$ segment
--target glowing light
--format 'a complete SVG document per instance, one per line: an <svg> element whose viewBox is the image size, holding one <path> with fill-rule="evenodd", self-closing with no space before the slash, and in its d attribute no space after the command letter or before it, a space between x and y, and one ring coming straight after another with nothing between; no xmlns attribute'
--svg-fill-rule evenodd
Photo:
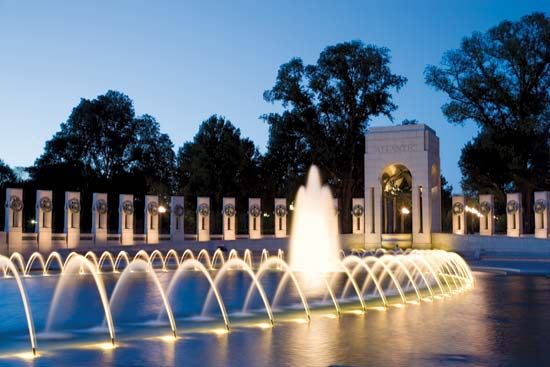
<svg viewBox="0 0 550 367"><path fill-rule="evenodd" d="M353 310L349 312L350 314L359 315L363 315L366 313L362 310Z"/></svg>
<svg viewBox="0 0 550 367"><path fill-rule="evenodd" d="M396 304L392 304L391 306L397 308L401 308L405 307L405 305L401 303L394 303Z"/></svg>
<svg viewBox="0 0 550 367"><path fill-rule="evenodd" d="M212 331L213 333L220 336L228 334L230 332L226 329L222 328L217 328Z"/></svg>
<svg viewBox="0 0 550 367"><path fill-rule="evenodd" d="M161 205L161 206L158 207L158 213L162 214L166 213L167 210L166 207L165 207Z"/></svg>
<svg viewBox="0 0 550 367"><path fill-rule="evenodd" d="M404 207L402 207L401 210L401 214L406 215L410 214L410 210L408 208Z"/></svg>
<svg viewBox="0 0 550 367"><path fill-rule="evenodd" d="M338 318L337 315L333 314L326 314L324 315L323 316L330 319L336 319Z"/></svg>
<svg viewBox="0 0 550 367"><path fill-rule="evenodd" d="M472 214L477 216L479 218L483 218L483 214L482 214L475 208L467 206L465 206L465 211Z"/></svg>
<svg viewBox="0 0 550 367"><path fill-rule="evenodd" d="M95 344L95 348L96 347L102 350L111 350L116 348L116 344L106 342L104 343Z"/></svg>
<svg viewBox="0 0 550 367"><path fill-rule="evenodd" d="M295 323L302 324L307 324L309 320L301 318L297 318L295 319L290 320Z"/></svg>
<svg viewBox="0 0 550 367"><path fill-rule="evenodd" d="M368 308L375 311L384 312L387 310L385 307L381 306L376 306L378 307L374 307Z"/></svg>
<svg viewBox="0 0 550 367"><path fill-rule="evenodd" d="M256 325L258 327L263 330L264 330L272 328L272 325L268 323L260 323Z"/></svg>
<svg viewBox="0 0 550 367"><path fill-rule="evenodd" d="M31 352L26 352L22 353L19 353L14 355L14 357L19 358L25 360L32 360L38 357L38 355Z"/></svg>
<svg viewBox="0 0 550 367"><path fill-rule="evenodd" d="M175 342L177 339L178 338L171 334L169 335L164 335L159 337L159 339L165 342Z"/></svg>

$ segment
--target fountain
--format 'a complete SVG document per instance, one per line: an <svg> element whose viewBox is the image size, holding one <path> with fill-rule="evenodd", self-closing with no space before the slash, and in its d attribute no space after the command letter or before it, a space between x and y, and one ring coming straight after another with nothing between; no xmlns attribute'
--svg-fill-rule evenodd
<svg viewBox="0 0 550 367"><path fill-rule="evenodd" d="M341 251L338 228L334 216L333 198L330 189L322 184L319 169L315 166L311 166L308 174L306 186L300 187L296 196L289 247L290 266L293 271L299 272L306 277L305 283L309 291L318 290L324 286L324 277L327 272L339 271L337 262Z"/></svg>
<svg viewBox="0 0 550 367"><path fill-rule="evenodd" d="M347 255L341 250L332 197L329 187L322 185L319 170L313 165L309 172L306 185L299 189L294 206L293 224L289 245L289 262L285 260L285 253L281 250L271 254L265 249L231 251L227 254L219 249L213 252L202 249L196 253L189 249L180 254L174 248L164 253L157 249L150 252L146 250L96 253L92 251L82 254L71 252L64 259L60 253L54 252L47 256L37 253L32 254L27 258L15 252L10 258L0 256L0 267L6 280L15 279L24 308L33 356L36 352L35 322L25 287L25 281L54 280L58 276L46 317L37 324L44 327L44 333L38 333L39 338L50 339L57 319L61 316L70 318L70 312L81 317L82 299L73 299L68 291L73 287L77 290L88 289L86 297L100 301L88 311L103 316L103 325L89 329L72 326L73 337L82 335L94 339L90 334L108 332L111 343L99 343L102 349L115 347L116 321L120 328L122 322L111 314L136 317L125 306L137 296L129 286L141 276L153 283L153 292L146 289L140 292L148 306L155 308L153 321L140 316L138 322L125 323L125 328L146 329L158 338L159 325L165 325L166 317L172 334L159 337L166 341L177 339L177 323L185 324L183 332L201 323L208 325L219 323L209 329L217 335L223 335L237 327L258 327L265 329L274 326L276 317L279 322L285 322L285 314L305 313L305 319L292 316L293 322L310 322L316 311L337 318L344 314L363 315L370 309L380 310L425 302L430 302L459 293L472 287L475 282L468 266L458 254L436 250L415 250L390 252L380 249L373 253L362 251ZM174 308L176 297L179 303L200 300L197 309L192 311ZM179 291L184 286L203 292L191 299ZM220 319L210 317L209 310L217 304L217 315L222 315L223 329L220 325ZM254 296L259 296L260 306L254 304ZM231 297L221 291L232 291Z"/></svg>
<svg viewBox="0 0 550 367"><path fill-rule="evenodd" d="M47 339L54 329L54 321L64 308L75 312L81 304L72 302L66 293L69 287L88 287L93 284L90 294L98 296L103 310L91 310L104 315L104 325L93 332L108 330L110 345L115 346L115 321L110 310L131 295L124 291L137 273L144 275L153 281L155 291L148 296L158 300L161 310L153 324L148 321L142 325L156 326L167 316L172 338L176 337L176 323L183 321L174 316L172 305L176 285L182 282L186 273L198 272L208 282L207 295L196 320L211 320L205 316L213 301L217 303L226 331L230 331L230 318L233 312L242 320L231 325L244 323L243 315L254 318L256 314L250 310L254 294L258 294L269 323L261 322L262 328L275 323L275 309L278 315L301 308L307 317L301 321L310 321L315 308L333 305L337 318L344 312L363 314L369 309L386 309L391 306L400 307L412 303L431 302L472 288L474 280L468 265L456 254L438 250L413 250L406 253L379 251L375 254L363 253L348 255L341 259L335 242L323 244L323 258L318 261L310 260L316 257L310 246L311 242L297 242L298 237L294 237L290 251L293 256L302 255L293 261L286 263L283 251L278 251L276 256L271 256L267 250L253 252L247 249L241 254L233 250L226 255L219 250L211 254L204 249L196 254L187 248L181 255L173 248L166 252L141 250L132 255L125 251L117 253L103 252L99 257L91 251L83 255L71 251L65 259L56 251L45 258L36 252L26 259L21 254L14 254L10 258L0 257L0 265L6 280L15 279L23 302L33 354L37 352L33 316L23 280L59 276L44 324L44 332L38 337ZM249 279L248 287L237 291L242 298L241 309L228 310L220 289L227 279L233 279L239 272ZM313 276L318 276L321 287L311 294L308 281ZM290 302L283 296L285 290L296 291ZM107 276L117 278L111 288L106 287ZM170 276L163 285L159 279L164 273ZM330 265L330 272L319 267L321 263ZM265 277L268 273L280 274L279 278ZM282 308L277 307L284 299L286 303ZM269 295L268 288L275 289L274 293ZM221 334L220 328L214 328L216 334ZM306 254L306 247L314 254ZM18 278L20 273L26 276L22 279ZM83 281L90 276L91 282ZM290 280L292 287L286 287ZM102 349L107 343L100 343Z"/></svg>

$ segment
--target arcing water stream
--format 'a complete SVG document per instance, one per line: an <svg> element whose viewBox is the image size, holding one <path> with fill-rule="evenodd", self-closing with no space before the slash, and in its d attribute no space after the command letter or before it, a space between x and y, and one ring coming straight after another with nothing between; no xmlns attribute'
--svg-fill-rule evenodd
<svg viewBox="0 0 550 367"><path fill-rule="evenodd" d="M5 278L14 278L23 304L33 356L37 352L37 344L34 319L25 284L26 278L46 278L52 275L59 275L52 300L49 306L43 337L54 334L59 316L77 319L82 317L83 306L82 301L68 291L91 288L96 291L86 294L86 303L92 304L90 297L97 297L103 317L99 331L108 333L110 348L116 344L117 324L112 310L122 308L124 314L132 313L123 306L131 294L130 290L137 277L145 278L150 282L152 290L138 289L147 299L146 308L154 300L160 300L160 308L156 314L154 326L165 325L166 318L173 338L177 338L179 320L174 308L178 286L188 280L188 274L198 274L191 281L195 288L204 288L206 296L196 320L207 320L213 304L221 315L227 333L231 327L231 319L253 315L252 302L257 294L269 323L262 323L262 328L275 325L277 311L286 312L299 306L306 315L306 322L310 322L312 310L330 308L334 310L334 317L340 317L344 304L354 312L364 314L370 308L385 310L389 307L430 302L467 290L473 286L474 279L468 266L460 256L451 252L411 250L391 254L379 248L376 252L343 253L340 248L335 209L329 188L322 185L318 168L311 167L306 187L301 187L297 195L289 248L290 260L288 264L281 249L273 257L268 251L232 250L227 254L220 249L210 253L204 249L196 253L188 249L180 254L174 248L164 253L158 250L150 252L141 250L132 255L125 251L114 253L106 251L99 255L91 251L83 255L73 252L64 258L56 251L45 257L39 253L34 253L26 259L16 252L9 258L0 255L0 267ZM225 282L235 283L234 273L245 275L248 283L232 284L231 293L223 293ZM228 298L243 298L238 312L228 310L227 304ZM165 290L159 278L162 273L173 273ZM117 276L113 289L109 292L105 279L110 275ZM295 292L289 303L289 282ZM184 301L197 301L194 292L190 300L183 294Z"/></svg>
<svg viewBox="0 0 550 367"><path fill-rule="evenodd" d="M311 309L332 304L336 317L341 313L341 304L357 304L362 312L368 311L370 305L380 304L384 308L412 303L428 302L459 293L472 287L475 281L468 266L461 257L454 253L435 250L413 250L403 254L394 254L381 250L348 255L337 260L341 271L326 272L323 276L324 294L313 306L305 291L304 282L309 277L294 271L285 260L283 252L278 250L277 256L271 256L266 250L254 253L247 249L240 255L236 250L226 254L219 249L211 254L203 250L196 254L188 250L181 254L173 249L164 254L156 250L150 253L141 250L132 256L124 251L117 253L104 252L99 256L91 252L81 255L72 252L64 259L57 253L52 253L46 257L34 252L27 260L19 254L14 254L9 258L0 256L0 263L5 281L16 280L23 303L30 337L32 352L36 352L36 333L34 329L33 315L25 287L25 279L58 275L59 277L48 315L45 331L52 332L54 317L69 305L63 301L64 290L68 282L92 280L102 305L110 344L115 342L117 328L111 314L111 307L120 300L119 292L124 289L134 276L145 274L156 288L156 294L162 301L164 308L158 319L162 321L166 315L172 332L176 337L177 328L170 301L172 292L178 283L185 280L185 273L201 273L208 284L208 294L202 308L204 317L212 302L216 304L226 328L230 329L231 315L227 310L219 287L230 272L245 272L250 279L249 289L244 293L242 313L246 314L249 310L251 299L256 291L260 295L267 318L272 325L276 320L273 306L278 303L289 281L296 290L300 305L309 321ZM268 273L281 273L271 301L265 289L265 278ZM119 274L114 289L108 297L103 278L107 274ZM156 278L156 272L174 272L169 285L165 291Z"/></svg>

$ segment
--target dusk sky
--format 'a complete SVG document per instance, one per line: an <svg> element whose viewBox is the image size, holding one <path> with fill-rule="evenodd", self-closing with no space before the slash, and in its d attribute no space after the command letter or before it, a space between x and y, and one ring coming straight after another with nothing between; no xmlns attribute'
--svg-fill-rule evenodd
<svg viewBox="0 0 550 367"><path fill-rule="evenodd" d="M122 91L133 98L137 114L148 113L157 118L163 131L168 133L177 148L194 136L200 123L212 114L219 114L228 118L264 152L268 136L268 126L259 119L259 115L279 109L263 100L262 93L273 85L279 66L295 56L303 58L306 63L314 63L324 47L345 41L356 40L390 48L392 55L391 70L408 78L408 83L394 98L399 108L394 115L396 124L406 118L419 120L435 129L441 140L442 172L459 193L460 172L458 165L461 148L477 132L473 122L462 127L450 125L439 110L447 98L424 84L423 72L426 65L437 64L446 50L458 47L462 38L477 30L484 31L505 19L515 20L533 11L550 12L550 1L430 1L274 1L269 3L258 1L14 1L0 0L0 158L13 166L30 166L41 153L45 143L66 119L81 97L92 98L111 89ZM386 125L392 123L381 117L373 120L371 125Z"/></svg>

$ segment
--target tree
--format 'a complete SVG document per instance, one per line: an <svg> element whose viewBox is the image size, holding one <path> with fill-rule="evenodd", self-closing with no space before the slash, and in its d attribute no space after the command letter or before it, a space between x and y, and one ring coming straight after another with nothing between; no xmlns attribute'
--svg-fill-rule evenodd
<svg viewBox="0 0 550 367"><path fill-rule="evenodd" d="M323 50L315 64L305 66L301 58L294 58L280 67L275 84L272 88L264 93L264 99L269 102L280 102L285 112L267 114L262 117L270 126L270 135L265 164L276 164L263 170L280 176L271 178L276 181L282 178L302 180L310 164L318 165L335 194L341 198L341 208L344 213L350 213L351 199L354 194L363 194L363 172L364 136L370 120L376 116L382 115L392 118L392 113L397 107L392 100L392 91L400 89L407 81L404 77L393 74L390 69L390 53L388 49L371 45L365 45L358 40L330 46ZM343 228L350 227L349 215L341 215ZM297 185L291 182L289 187L293 188Z"/></svg>
<svg viewBox="0 0 550 367"><path fill-rule="evenodd" d="M57 186L62 182L74 189L84 189L92 186L116 189L112 183L119 183L122 190L122 179L128 182L124 186L133 190L146 191L150 190L170 192L173 186L173 175L175 160L173 145L167 135L160 132L159 124L152 116L146 115L136 117L132 100L121 92L109 91L104 95L98 96L95 100L82 99L72 112L67 121L61 125L61 129L46 144L44 152L36 161L34 166L29 170L34 181Z"/></svg>
<svg viewBox="0 0 550 367"><path fill-rule="evenodd" d="M169 194L175 190L175 166L176 156L174 150L174 146L168 135L160 132L160 127L155 118L149 115L144 115L135 119L135 143L131 146L129 158L130 165L128 169L132 175L141 177L145 180L146 186L152 192Z"/></svg>
<svg viewBox="0 0 550 367"><path fill-rule="evenodd" d="M441 196L442 218L442 228L443 232L452 232L452 198L453 186L449 184L445 177L442 175L440 176L441 192Z"/></svg>
<svg viewBox="0 0 550 367"><path fill-rule="evenodd" d="M416 125L418 124L418 120L414 119L404 119L401 123L401 125L405 126L410 125Z"/></svg>
<svg viewBox="0 0 550 367"><path fill-rule="evenodd" d="M464 176L463 185L465 189L481 192L499 192L501 198L505 191L518 190L522 192L528 217L527 228L532 228L532 191L548 187L550 181L550 19L540 12L522 17L518 22L505 21L485 33L476 32L463 39L460 48L446 52L439 66L428 66L425 71L426 83L449 96L449 100L441 109L449 121L458 125L472 120L480 129L479 135L463 149L461 168Z"/></svg>
<svg viewBox="0 0 550 367"><path fill-rule="evenodd" d="M4 162L4 161L0 159L0 188L5 188L7 184L14 183L17 179L15 172Z"/></svg>
<svg viewBox="0 0 550 367"><path fill-rule="evenodd" d="M202 123L192 142L186 142L179 150L177 156L177 179L180 192L187 196L211 196L215 201L220 202L223 196L232 196L243 198L260 194L258 164L260 156L258 151L251 140L241 137L240 130L234 127L231 122L223 117L213 115Z"/></svg>
<svg viewBox="0 0 550 367"><path fill-rule="evenodd" d="M267 152L263 157L261 163L264 192L272 194L273 197L286 197L292 200L299 186L304 180L304 175L312 161L305 153L307 148L307 144L295 127L299 126L299 122L295 114L288 112L281 114L272 114L266 117L269 121L269 138L267 146Z"/></svg>

